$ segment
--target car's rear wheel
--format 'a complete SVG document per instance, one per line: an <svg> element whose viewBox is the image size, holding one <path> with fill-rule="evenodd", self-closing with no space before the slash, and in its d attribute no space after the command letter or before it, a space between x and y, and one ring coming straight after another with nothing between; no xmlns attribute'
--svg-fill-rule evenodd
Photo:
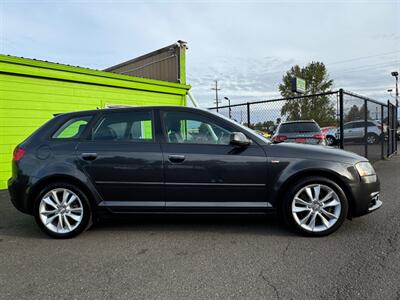
<svg viewBox="0 0 400 300"><path fill-rule="evenodd" d="M345 219L348 209L348 202L345 194L338 184L329 179L322 177L308 177L299 181L290 188L283 202L283 211L285 220L288 225L296 231L302 234L310 236L323 236L331 234L341 226Z"/></svg>
<svg viewBox="0 0 400 300"><path fill-rule="evenodd" d="M92 215L90 205L87 197L80 189L73 185L66 183L55 183L49 185L40 192L35 202L34 211L35 219L41 230L50 236L56 238L71 238L83 232L91 225L92 219Z"/></svg>
<svg viewBox="0 0 400 300"><path fill-rule="evenodd" d="M377 144L379 141L379 136L373 133L371 133L367 135L367 143L370 144Z"/></svg>
<svg viewBox="0 0 400 300"><path fill-rule="evenodd" d="M335 137L334 137L330 135L326 136L326 141L328 146L332 146L336 144L336 140Z"/></svg>

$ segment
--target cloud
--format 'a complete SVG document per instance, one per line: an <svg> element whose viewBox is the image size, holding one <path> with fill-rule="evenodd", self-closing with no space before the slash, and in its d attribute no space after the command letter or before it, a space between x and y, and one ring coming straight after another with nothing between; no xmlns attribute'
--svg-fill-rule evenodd
<svg viewBox="0 0 400 300"><path fill-rule="evenodd" d="M388 96L386 90L394 85L389 71L400 68L400 52L384 55L376 55L400 50L400 20L396 14L400 9L400 1L251 1L247 2L237 1L193 1L84 1L4 1L0 13L0 48L3 53L101 69L154 50L182 39L190 42L187 54L187 82L193 86L193 92L203 106L211 106L215 95L211 89L214 80L218 79L221 87L221 96L228 96L234 102L261 100L278 96L278 86L284 73L294 64L304 65L312 61L324 61L337 88L342 87L385 101Z"/></svg>

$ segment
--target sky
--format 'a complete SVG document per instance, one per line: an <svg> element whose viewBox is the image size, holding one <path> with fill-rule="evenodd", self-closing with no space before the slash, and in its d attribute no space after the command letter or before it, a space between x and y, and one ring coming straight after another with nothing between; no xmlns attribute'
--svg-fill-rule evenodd
<svg viewBox="0 0 400 300"><path fill-rule="evenodd" d="M154 1L38 1L0 0L0 53L44 60L98 69L102 69L166 46L180 40L188 41L187 60L187 81L192 87L192 92L201 106L208 107L213 106L215 95L211 88L217 79L221 88L220 97L229 97L233 103L263 100L279 97L278 87L286 71L296 64L303 66L313 61L320 61L326 64L330 78L334 80L334 88L343 88L382 101L392 99L387 90L394 87L394 78L389 74L395 70L400 71L400 1L358 1L354 0L318 1Z"/></svg>

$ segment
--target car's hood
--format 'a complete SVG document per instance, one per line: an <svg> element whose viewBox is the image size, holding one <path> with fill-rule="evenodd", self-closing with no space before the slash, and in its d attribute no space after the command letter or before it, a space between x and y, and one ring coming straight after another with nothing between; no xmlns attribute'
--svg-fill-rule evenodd
<svg viewBox="0 0 400 300"><path fill-rule="evenodd" d="M351 164L354 164L360 161L367 161L367 159L363 157L352 152L347 151L339 149L333 147L312 145L292 143L286 143L272 144L273 143L264 146L268 156L273 157L285 157L300 158L317 160L334 161Z"/></svg>

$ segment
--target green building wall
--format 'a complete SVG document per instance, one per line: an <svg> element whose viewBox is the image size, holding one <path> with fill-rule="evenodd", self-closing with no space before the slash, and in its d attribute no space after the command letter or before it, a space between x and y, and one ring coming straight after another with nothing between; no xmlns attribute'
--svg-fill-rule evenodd
<svg viewBox="0 0 400 300"><path fill-rule="evenodd" d="M186 85L122 75L76 67L9 56L0 55L0 189L5 189L11 173L11 165L12 153L16 145L21 142L34 131L57 113L103 108L111 104L131 105L136 106L163 105L173 105L186 106L186 94L191 87Z"/></svg>

